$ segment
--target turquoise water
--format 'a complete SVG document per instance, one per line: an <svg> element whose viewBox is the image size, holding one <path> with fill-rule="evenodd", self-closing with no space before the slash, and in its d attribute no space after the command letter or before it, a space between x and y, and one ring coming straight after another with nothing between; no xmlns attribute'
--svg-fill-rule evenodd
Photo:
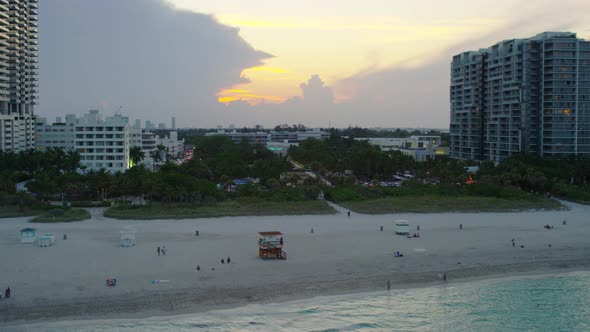
<svg viewBox="0 0 590 332"><path fill-rule="evenodd" d="M500 331L523 330L546 331L590 331L590 272L578 272L566 274L532 277L518 277L453 284L422 288L314 298L278 304L250 305L239 308L188 315L145 319L55 322L16 327L12 326L10 330L21 331L409 331Z"/></svg>

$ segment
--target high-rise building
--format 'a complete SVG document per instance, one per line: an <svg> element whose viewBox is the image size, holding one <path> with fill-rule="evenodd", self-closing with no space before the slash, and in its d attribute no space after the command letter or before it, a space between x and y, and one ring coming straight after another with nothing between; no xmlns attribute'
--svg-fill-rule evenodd
<svg viewBox="0 0 590 332"><path fill-rule="evenodd" d="M38 88L38 69L37 0L0 0L0 150L16 152L35 148L35 119L34 108L36 104Z"/></svg>
<svg viewBox="0 0 590 332"><path fill-rule="evenodd" d="M172 115L171 122L171 128L172 130L176 130L176 118L173 116Z"/></svg>
<svg viewBox="0 0 590 332"><path fill-rule="evenodd" d="M562 32L546 32L530 38L505 40L488 48L461 53L453 57L451 68L450 106L451 112L450 135L450 154L453 158L499 161L518 153L533 154L550 158L562 158L569 156L590 157L590 42L576 37L576 33Z"/></svg>

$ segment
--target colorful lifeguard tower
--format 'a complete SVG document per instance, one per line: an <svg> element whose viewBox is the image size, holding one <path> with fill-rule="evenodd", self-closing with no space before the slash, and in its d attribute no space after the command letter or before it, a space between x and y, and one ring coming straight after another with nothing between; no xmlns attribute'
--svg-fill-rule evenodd
<svg viewBox="0 0 590 332"><path fill-rule="evenodd" d="M269 231L267 232L259 232L259 237L258 241L259 249L259 257L263 259L272 258L283 259L287 259L287 255L285 251L283 251L283 246L284 242L282 233L277 231Z"/></svg>

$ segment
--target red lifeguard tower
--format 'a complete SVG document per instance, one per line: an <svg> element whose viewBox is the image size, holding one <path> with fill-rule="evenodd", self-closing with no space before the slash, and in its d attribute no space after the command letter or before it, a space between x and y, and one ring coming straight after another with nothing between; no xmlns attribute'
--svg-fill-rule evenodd
<svg viewBox="0 0 590 332"><path fill-rule="evenodd" d="M272 258L283 259L287 259L287 255L285 251L283 251L283 233L276 231L269 231L267 232L259 232L259 237L258 241L259 249L259 257L263 259Z"/></svg>

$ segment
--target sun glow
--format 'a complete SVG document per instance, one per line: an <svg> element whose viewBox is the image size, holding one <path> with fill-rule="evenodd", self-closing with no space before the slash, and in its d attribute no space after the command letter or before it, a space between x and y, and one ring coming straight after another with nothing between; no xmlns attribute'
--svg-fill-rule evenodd
<svg viewBox="0 0 590 332"><path fill-rule="evenodd" d="M321 2L304 0L293 2L270 2L254 0L250 2L222 0L214 1L166 0L178 8L203 13L211 13L221 23L239 28L239 35L257 49L270 53L275 57L266 60L263 65L244 70L241 75L249 79L249 83L226 88L217 94L220 102L227 103L237 100L245 100L251 103L266 102L278 102L300 94L299 85L314 74L318 74L328 86L336 86L340 80L358 73L396 67L411 68L421 66L440 56L451 45L470 38L477 38L505 24L503 9L488 6L467 0L456 0L457 5L449 6L443 2L430 1L426 4L422 1L404 3L403 7L397 1L383 0L369 0L361 5L342 6L342 0L326 0ZM336 99L343 101L354 97L354 91L341 91L336 93ZM473 13L482 15L473 17Z"/></svg>

